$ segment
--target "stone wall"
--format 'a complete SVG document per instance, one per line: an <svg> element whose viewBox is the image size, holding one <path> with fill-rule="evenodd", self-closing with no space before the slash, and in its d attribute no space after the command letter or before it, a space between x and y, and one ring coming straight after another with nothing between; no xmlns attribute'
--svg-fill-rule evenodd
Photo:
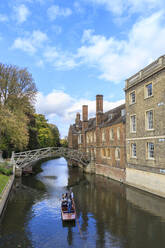
<svg viewBox="0 0 165 248"><path fill-rule="evenodd" d="M126 182L127 184L145 191L155 194L159 196L165 197L165 175L149 172L138 170L130 168L126 168Z"/></svg>

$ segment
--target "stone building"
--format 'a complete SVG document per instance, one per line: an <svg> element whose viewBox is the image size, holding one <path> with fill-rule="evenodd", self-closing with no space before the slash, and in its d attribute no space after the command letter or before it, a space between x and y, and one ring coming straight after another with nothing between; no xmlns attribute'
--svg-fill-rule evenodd
<svg viewBox="0 0 165 248"><path fill-rule="evenodd" d="M127 155L126 178L126 183L128 184L155 194L165 197L165 56L161 56L161 57L131 77L126 80L125 90L126 98L126 151Z"/></svg>
<svg viewBox="0 0 165 248"><path fill-rule="evenodd" d="M125 181L125 162L126 158L125 149L125 104L118 107L107 112L103 113L103 95L96 95L96 117L88 119L88 106L83 104L82 109L82 122L78 130L75 135L75 124L70 127L69 136L69 147L73 147L71 140L77 135L78 149L87 152L92 156L95 157L95 164L94 169L95 173L106 176L119 181Z"/></svg>

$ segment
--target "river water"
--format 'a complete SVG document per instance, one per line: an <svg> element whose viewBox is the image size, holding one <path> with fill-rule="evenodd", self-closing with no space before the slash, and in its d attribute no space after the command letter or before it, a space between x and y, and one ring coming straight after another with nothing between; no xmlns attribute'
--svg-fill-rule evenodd
<svg viewBox="0 0 165 248"><path fill-rule="evenodd" d="M68 167L65 159L61 158L44 162L36 167L39 171L35 176L25 177L19 182L17 182L13 190L6 210L0 224L0 248L15 248L19 247L28 248L63 248L68 247L83 248L87 247L91 248L95 247L100 248L106 247L119 248L161 248L165 246L165 200L163 199L126 186L115 181L100 176L83 174L81 170L75 167L74 168ZM69 187L72 187L75 199L77 214L77 221L75 223L62 223L60 208L60 202L61 194L67 191Z"/></svg>

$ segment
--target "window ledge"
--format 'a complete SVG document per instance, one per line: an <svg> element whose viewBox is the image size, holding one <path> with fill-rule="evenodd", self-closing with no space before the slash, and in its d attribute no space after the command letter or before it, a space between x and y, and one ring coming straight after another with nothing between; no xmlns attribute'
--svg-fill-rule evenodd
<svg viewBox="0 0 165 248"><path fill-rule="evenodd" d="M150 95L152 96L148 96L143 99L145 100L153 97L155 95Z"/></svg>
<svg viewBox="0 0 165 248"><path fill-rule="evenodd" d="M146 129L147 133L149 131L155 131L155 129Z"/></svg>
<svg viewBox="0 0 165 248"><path fill-rule="evenodd" d="M131 106L137 103L135 102L133 103L129 103L129 106Z"/></svg>
<svg viewBox="0 0 165 248"><path fill-rule="evenodd" d="M153 161L155 161L155 158L146 158L146 160Z"/></svg>

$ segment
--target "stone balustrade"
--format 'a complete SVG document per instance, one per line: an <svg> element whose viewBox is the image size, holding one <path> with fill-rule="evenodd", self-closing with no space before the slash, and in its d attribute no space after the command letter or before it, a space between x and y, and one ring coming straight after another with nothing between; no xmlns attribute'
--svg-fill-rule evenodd
<svg viewBox="0 0 165 248"><path fill-rule="evenodd" d="M165 55L164 55L160 57L156 60L147 66L142 70L132 76L126 80L125 89L126 89L141 81L142 80L143 80L149 76L152 75L158 71L164 68L165 68Z"/></svg>

